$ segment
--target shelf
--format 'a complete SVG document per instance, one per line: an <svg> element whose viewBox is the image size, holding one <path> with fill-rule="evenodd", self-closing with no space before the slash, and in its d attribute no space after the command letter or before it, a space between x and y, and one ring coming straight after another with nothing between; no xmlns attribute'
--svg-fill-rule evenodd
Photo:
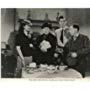
<svg viewBox="0 0 90 90"><path fill-rule="evenodd" d="M32 24L33 24L32 27L41 27L43 23L48 22L52 24L52 27L58 27L59 26L57 21L51 21L39 20L31 20Z"/></svg>
<svg viewBox="0 0 90 90"><path fill-rule="evenodd" d="M44 20L31 20L33 24L34 22L38 23L42 23L46 21ZM53 23L57 23L57 21L50 21L50 20L47 22Z"/></svg>

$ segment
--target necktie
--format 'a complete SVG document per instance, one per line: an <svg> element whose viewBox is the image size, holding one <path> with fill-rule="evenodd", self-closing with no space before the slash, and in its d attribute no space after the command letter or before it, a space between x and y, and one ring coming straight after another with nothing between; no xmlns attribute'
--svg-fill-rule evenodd
<svg viewBox="0 0 90 90"><path fill-rule="evenodd" d="M63 30L62 28L61 35L60 39L63 44Z"/></svg>

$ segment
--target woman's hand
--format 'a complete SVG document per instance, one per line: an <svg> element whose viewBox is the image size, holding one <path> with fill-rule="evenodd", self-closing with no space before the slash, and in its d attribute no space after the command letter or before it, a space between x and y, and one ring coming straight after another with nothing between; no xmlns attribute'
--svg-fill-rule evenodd
<svg viewBox="0 0 90 90"><path fill-rule="evenodd" d="M29 44L30 47L33 48L33 44Z"/></svg>
<svg viewBox="0 0 90 90"><path fill-rule="evenodd" d="M25 67L25 61L26 60L22 59L22 67Z"/></svg>
<svg viewBox="0 0 90 90"><path fill-rule="evenodd" d="M42 47L40 48L42 52L47 52L47 49L46 49Z"/></svg>
<svg viewBox="0 0 90 90"><path fill-rule="evenodd" d="M54 57L56 58L60 55L58 53L54 53Z"/></svg>
<svg viewBox="0 0 90 90"><path fill-rule="evenodd" d="M73 52L72 51L71 56L72 58L76 58L77 57L77 53Z"/></svg>

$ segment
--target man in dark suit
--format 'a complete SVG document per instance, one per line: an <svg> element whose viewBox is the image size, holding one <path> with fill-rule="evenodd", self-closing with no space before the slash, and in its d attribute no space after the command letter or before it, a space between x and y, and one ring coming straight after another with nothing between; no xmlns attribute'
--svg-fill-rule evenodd
<svg viewBox="0 0 90 90"><path fill-rule="evenodd" d="M70 33L72 37L69 41L65 46L64 51L64 63L70 68L72 68L78 71L82 74L82 77L85 77L86 67L87 63L86 59L88 54L89 54L90 50L90 42L87 36L80 34L79 31L80 27L79 29L79 25L75 25L77 24L70 26Z"/></svg>

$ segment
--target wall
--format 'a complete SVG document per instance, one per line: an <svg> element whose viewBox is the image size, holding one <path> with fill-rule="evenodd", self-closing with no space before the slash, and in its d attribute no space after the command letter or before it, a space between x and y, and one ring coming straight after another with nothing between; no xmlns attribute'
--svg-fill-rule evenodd
<svg viewBox="0 0 90 90"><path fill-rule="evenodd" d="M60 15L64 15L67 19L69 24L70 25L74 23L78 23L79 24L81 28L80 32L84 34L89 36L90 39L90 18L89 20L90 16L90 9L72 9L74 8L68 9L50 9L46 8L48 9L17 9L18 17L21 18L26 18L28 13L28 10L30 10L31 18L33 19L40 20L44 20L45 16L45 13L48 13L50 21L51 20L56 20L56 16L58 11L60 14ZM41 32L40 28L33 28L34 31L38 31L38 29L40 33Z"/></svg>
<svg viewBox="0 0 90 90"><path fill-rule="evenodd" d="M1 41L3 42L7 42L10 34L13 30L14 32L14 25L15 23L13 22L17 22L17 19L18 17L24 19L27 17L28 11L29 10L31 11L31 18L33 19L40 20L44 20L45 14L46 13L50 14L49 15L50 20L55 20L56 18L57 12L59 12L63 15L65 15L65 14L64 10L61 9L15 9L18 11L14 12L16 11L13 9L8 9L10 8L6 9L2 9L1 12ZM35 31L41 32L41 31L40 27L35 28L34 26L33 29ZM16 13L16 15L14 14ZM14 17L16 16L16 18Z"/></svg>
<svg viewBox="0 0 90 90"><path fill-rule="evenodd" d="M10 34L10 32L14 31L14 9L1 9L1 41L3 42L7 42Z"/></svg>
<svg viewBox="0 0 90 90"><path fill-rule="evenodd" d="M31 19L36 20L44 20L45 18L45 14L48 13L49 20L54 21L56 21L56 17L58 12L61 13L59 14L65 16L65 10L63 9L52 9L48 8L44 9L46 8L40 9L41 8L37 9L33 8L35 9L16 9L16 17L17 15L16 20L17 18L26 19L27 18L28 12L29 10L30 12ZM42 31L40 27L33 27L33 29L32 27L33 31L38 32L42 33L40 32Z"/></svg>
<svg viewBox="0 0 90 90"><path fill-rule="evenodd" d="M74 23L78 23L80 26L81 27L80 32L86 35L88 35L89 39L90 37L90 9L83 9L85 8L81 9L76 9L70 8L72 9L66 9L66 17L68 20L69 25L70 24Z"/></svg>
<svg viewBox="0 0 90 90"><path fill-rule="evenodd" d="M48 13L49 15L49 19L51 20L55 20L56 18L57 12L61 13L60 14L60 15L64 15L68 20L69 24L75 23L79 23L81 28L80 32L85 34L89 36L90 39L90 9L50 9L46 8L48 9L16 9L16 17L15 19L17 20L17 17L22 18L26 18L28 13L28 10L30 10L32 20L33 19L40 20L44 20L45 16L45 13ZM14 15L15 11L14 13L15 10L13 9L2 9L1 12L1 41L7 42L10 34L10 32L14 31L14 20L15 22L14 18L15 14ZM36 31L41 32L41 31L40 27L33 27L33 30Z"/></svg>
<svg viewBox="0 0 90 90"><path fill-rule="evenodd" d="M59 11L60 15L64 15L65 17L65 13L64 9L51 9L47 8L45 9L17 9L17 13L19 18L26 18L28 14L28 11L30 11L31 18L37 20L44 20L45 17L45 13L48 13L50 21L51 20L56 20L57 11L58 13Z"/></svg>

